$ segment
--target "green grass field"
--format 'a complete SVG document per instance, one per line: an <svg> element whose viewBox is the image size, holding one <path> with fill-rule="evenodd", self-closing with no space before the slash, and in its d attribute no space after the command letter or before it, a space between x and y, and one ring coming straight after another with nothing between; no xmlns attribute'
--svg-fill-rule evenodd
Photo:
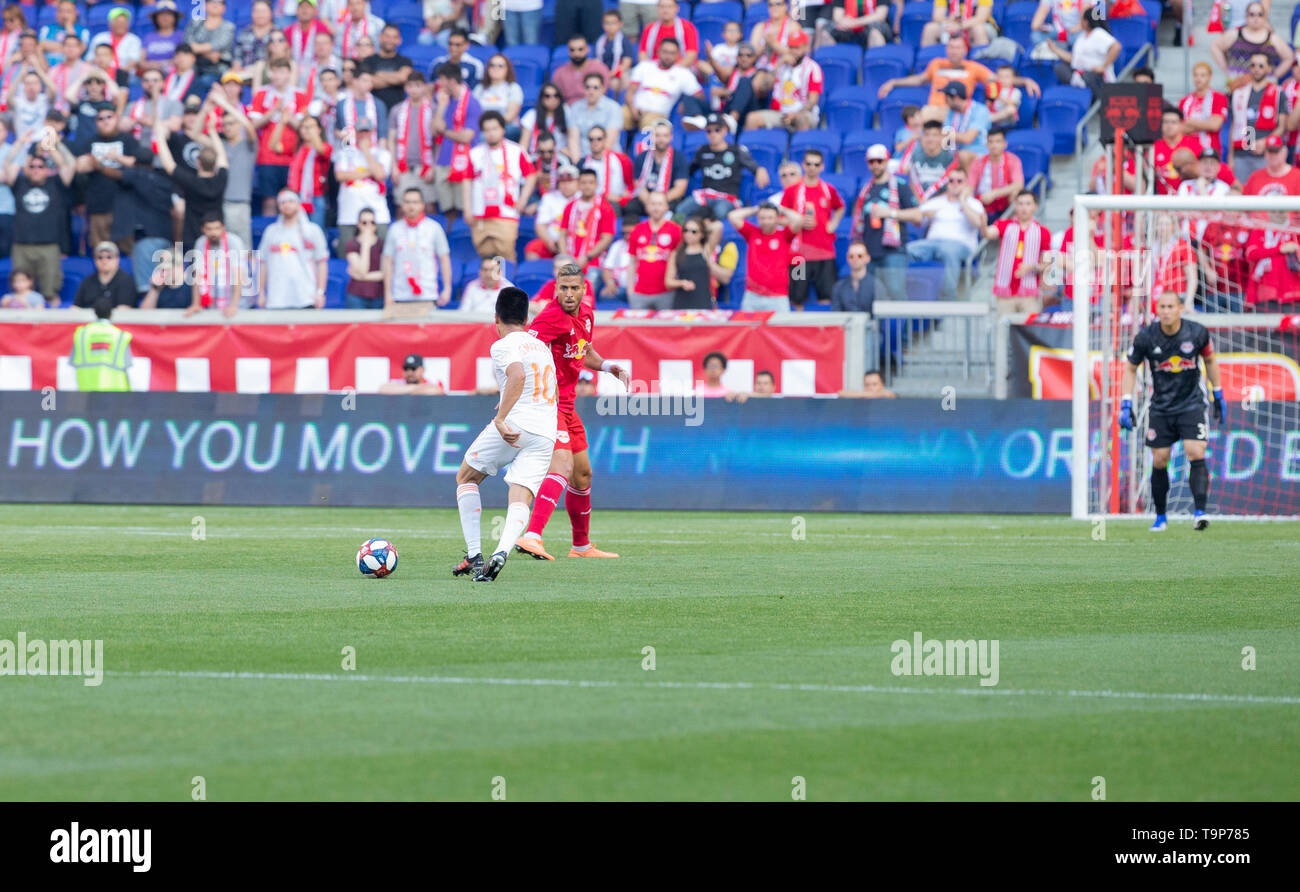
<svg viewBox="0 0 1300 892"><path fill-rule="evenodd" d="M0 677L0 799L187 800L194 776L204 777L208 800L488 800L500 776L509 799L790 799L794 777L805 778L807 799L1089 799L1099 775L1110 800L1300 799L1294 752L1300 729L1300 535L1295 524L1216 524L1200 535L1183 522L1157 537L1138 522L1110 523L1101 542L1089 525L1056 518L806 515L806 539L794 539L789 514L596 512L593 539L625 556L616 561L567 560L568 516L556 513L547 542L560 556L553 565L515 556L492 586L451 579L449 569L463 550L455 511L24 506L0 506L0 528L11 556L0 593L0 639L103 639L107 675L99 688L68 677ZM891 642L923 637L999 640L999 685L981 688L976 677L895 677ZM363 580L352 565L356 547L370 535L391 537L401 564L387 580ZM206 518L206 541L191 538L194 516ZM1243 647L1255 648L1257 669L1242 670ZM344 647L355 647L356 671L342 668ZM642 669L646 646L655 648L656 669ZM484 508L486 535L502 509Z"/></svg>

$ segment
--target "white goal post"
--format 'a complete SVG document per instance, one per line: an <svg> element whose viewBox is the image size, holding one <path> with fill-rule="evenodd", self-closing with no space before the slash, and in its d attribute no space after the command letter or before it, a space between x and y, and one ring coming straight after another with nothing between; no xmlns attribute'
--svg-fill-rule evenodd
<svg viewBox="0 0 1300 892"><path fill-rule="evenodd" d="M1153 264L1160 263L1142 237L1154 231L1155 219L1168 214L1184 226L1206 220L1220 221L1239 232L1255 229L1300 234L1300 196L1079 195L1074 198L1073 284L1071 514L1076 519L1145 514L1144 491L1148 452L1137 439L1120 443L1113 424L1119 405L1117 370L1134 333L1153 319L1148 310ZM1300 367L1292 357L1280 357L1278 375L1289 382L1271 394L1260 394L1268 415L1260 419L1262 433L1249 434L1257 454L1282 455L1282 475L1288 488L1276 498L1258 491L1238 497L1226 510L1214 498L1219 479L1212 480L1209 509L1212 516L1278 519L1300 515L1296 494L1290 487L1294 469L1300 469L1300 408L1291 379L1300 380ZM1300 317L1287 318L1286 313L1300 313L1299 300L1280 313L1220 312L1211 307L1188 317L1206 326L1221 354L1220 337L1235 344L1236 356L1265 356L1251 351L1252 345L1263 344ZM1114 246L1113 231L1107 231L1105 247L1096 249L1090 211L1102 211L1103 228L1110 230L1116 218L1103 212L1119 212L1121 224L1133 232L1133 244ZM1131 255L1135 270L1130 296L1120 300L1122 285L1111 280L1120 253ZM1146 398L1142 370L1134 408L1139 431L1145 428ZM1268 213L1294 213L1286 222L1269 224ZM1102 292L1095 306L1090 298L1101 275ZM1228 405L1243 398L1225 390ZM1186 505L1176 506L1172 489L1170 514ZM1203 250L1199 235L1193 240L1198 254ZM1094 366L1100 360L1099 378Z"/></svg>

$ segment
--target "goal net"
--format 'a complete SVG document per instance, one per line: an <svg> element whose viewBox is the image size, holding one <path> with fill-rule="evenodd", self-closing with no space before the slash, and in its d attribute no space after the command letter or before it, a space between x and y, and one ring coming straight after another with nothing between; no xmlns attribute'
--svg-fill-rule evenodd
<svg viewBox="0 0 1300 892"><path fill-rule="evenodd" d="M1206 461L1211 476L1208 513L1225 518L1300 518L1300 196L1118 196L1078 195L1074 207L1074 241L1070 254L1073 291L1073 443L1088 446L1072 450L1072 515L1077 518L1153 514L1150 493L1151 450L1145 447L1151 390L1149 369L1143 364L1134 391L1134 430L1122 430L1118 423L1127 350L1139 330L1155 321L1155 300L1170 289L1183 301L1184 315L1209 329L1226 402L1226 416L1220 424L1209 414ZM1168 515L1192 513L1187 459L1179 442L1170 453ZM1187 368L1188 359L1177 355L1166 361ZM1206 386L1204 363L1193 357Z"/></svg>

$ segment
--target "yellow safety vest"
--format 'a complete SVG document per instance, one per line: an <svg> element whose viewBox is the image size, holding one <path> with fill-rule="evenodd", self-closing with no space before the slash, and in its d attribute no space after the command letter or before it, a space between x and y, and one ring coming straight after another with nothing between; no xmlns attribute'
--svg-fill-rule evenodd
<svg viewBox="0 0 1300 892"><path fill-rule="evenodd" d="M127 371L129 364L129 347L133 336L109 322L100 319L77 328L74 333L71 363L76 370L79 391L130 391Z"/></svg>

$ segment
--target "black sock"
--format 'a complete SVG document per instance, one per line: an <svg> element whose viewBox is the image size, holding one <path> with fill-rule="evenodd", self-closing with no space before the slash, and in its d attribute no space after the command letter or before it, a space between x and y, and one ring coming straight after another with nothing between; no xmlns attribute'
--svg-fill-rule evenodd
<svg viewBox="0 0 1300 892"><path fill-rule="evenodd" d="M1207 502L1209 479L1208 469L1205 460L1194 460L1190 462L1189 484L1193 497L1195 509L1201 511L1205 511Z"/></svg>
<svg viewBox="0 0 1300 892"><path fill-rule="evenodd" d="M1156 514L1163 516L1166 512L1167 496L1169 489L1169 478L1168 473L1167 468L1153 468L1151 472L1151 491Z"/></svg>

